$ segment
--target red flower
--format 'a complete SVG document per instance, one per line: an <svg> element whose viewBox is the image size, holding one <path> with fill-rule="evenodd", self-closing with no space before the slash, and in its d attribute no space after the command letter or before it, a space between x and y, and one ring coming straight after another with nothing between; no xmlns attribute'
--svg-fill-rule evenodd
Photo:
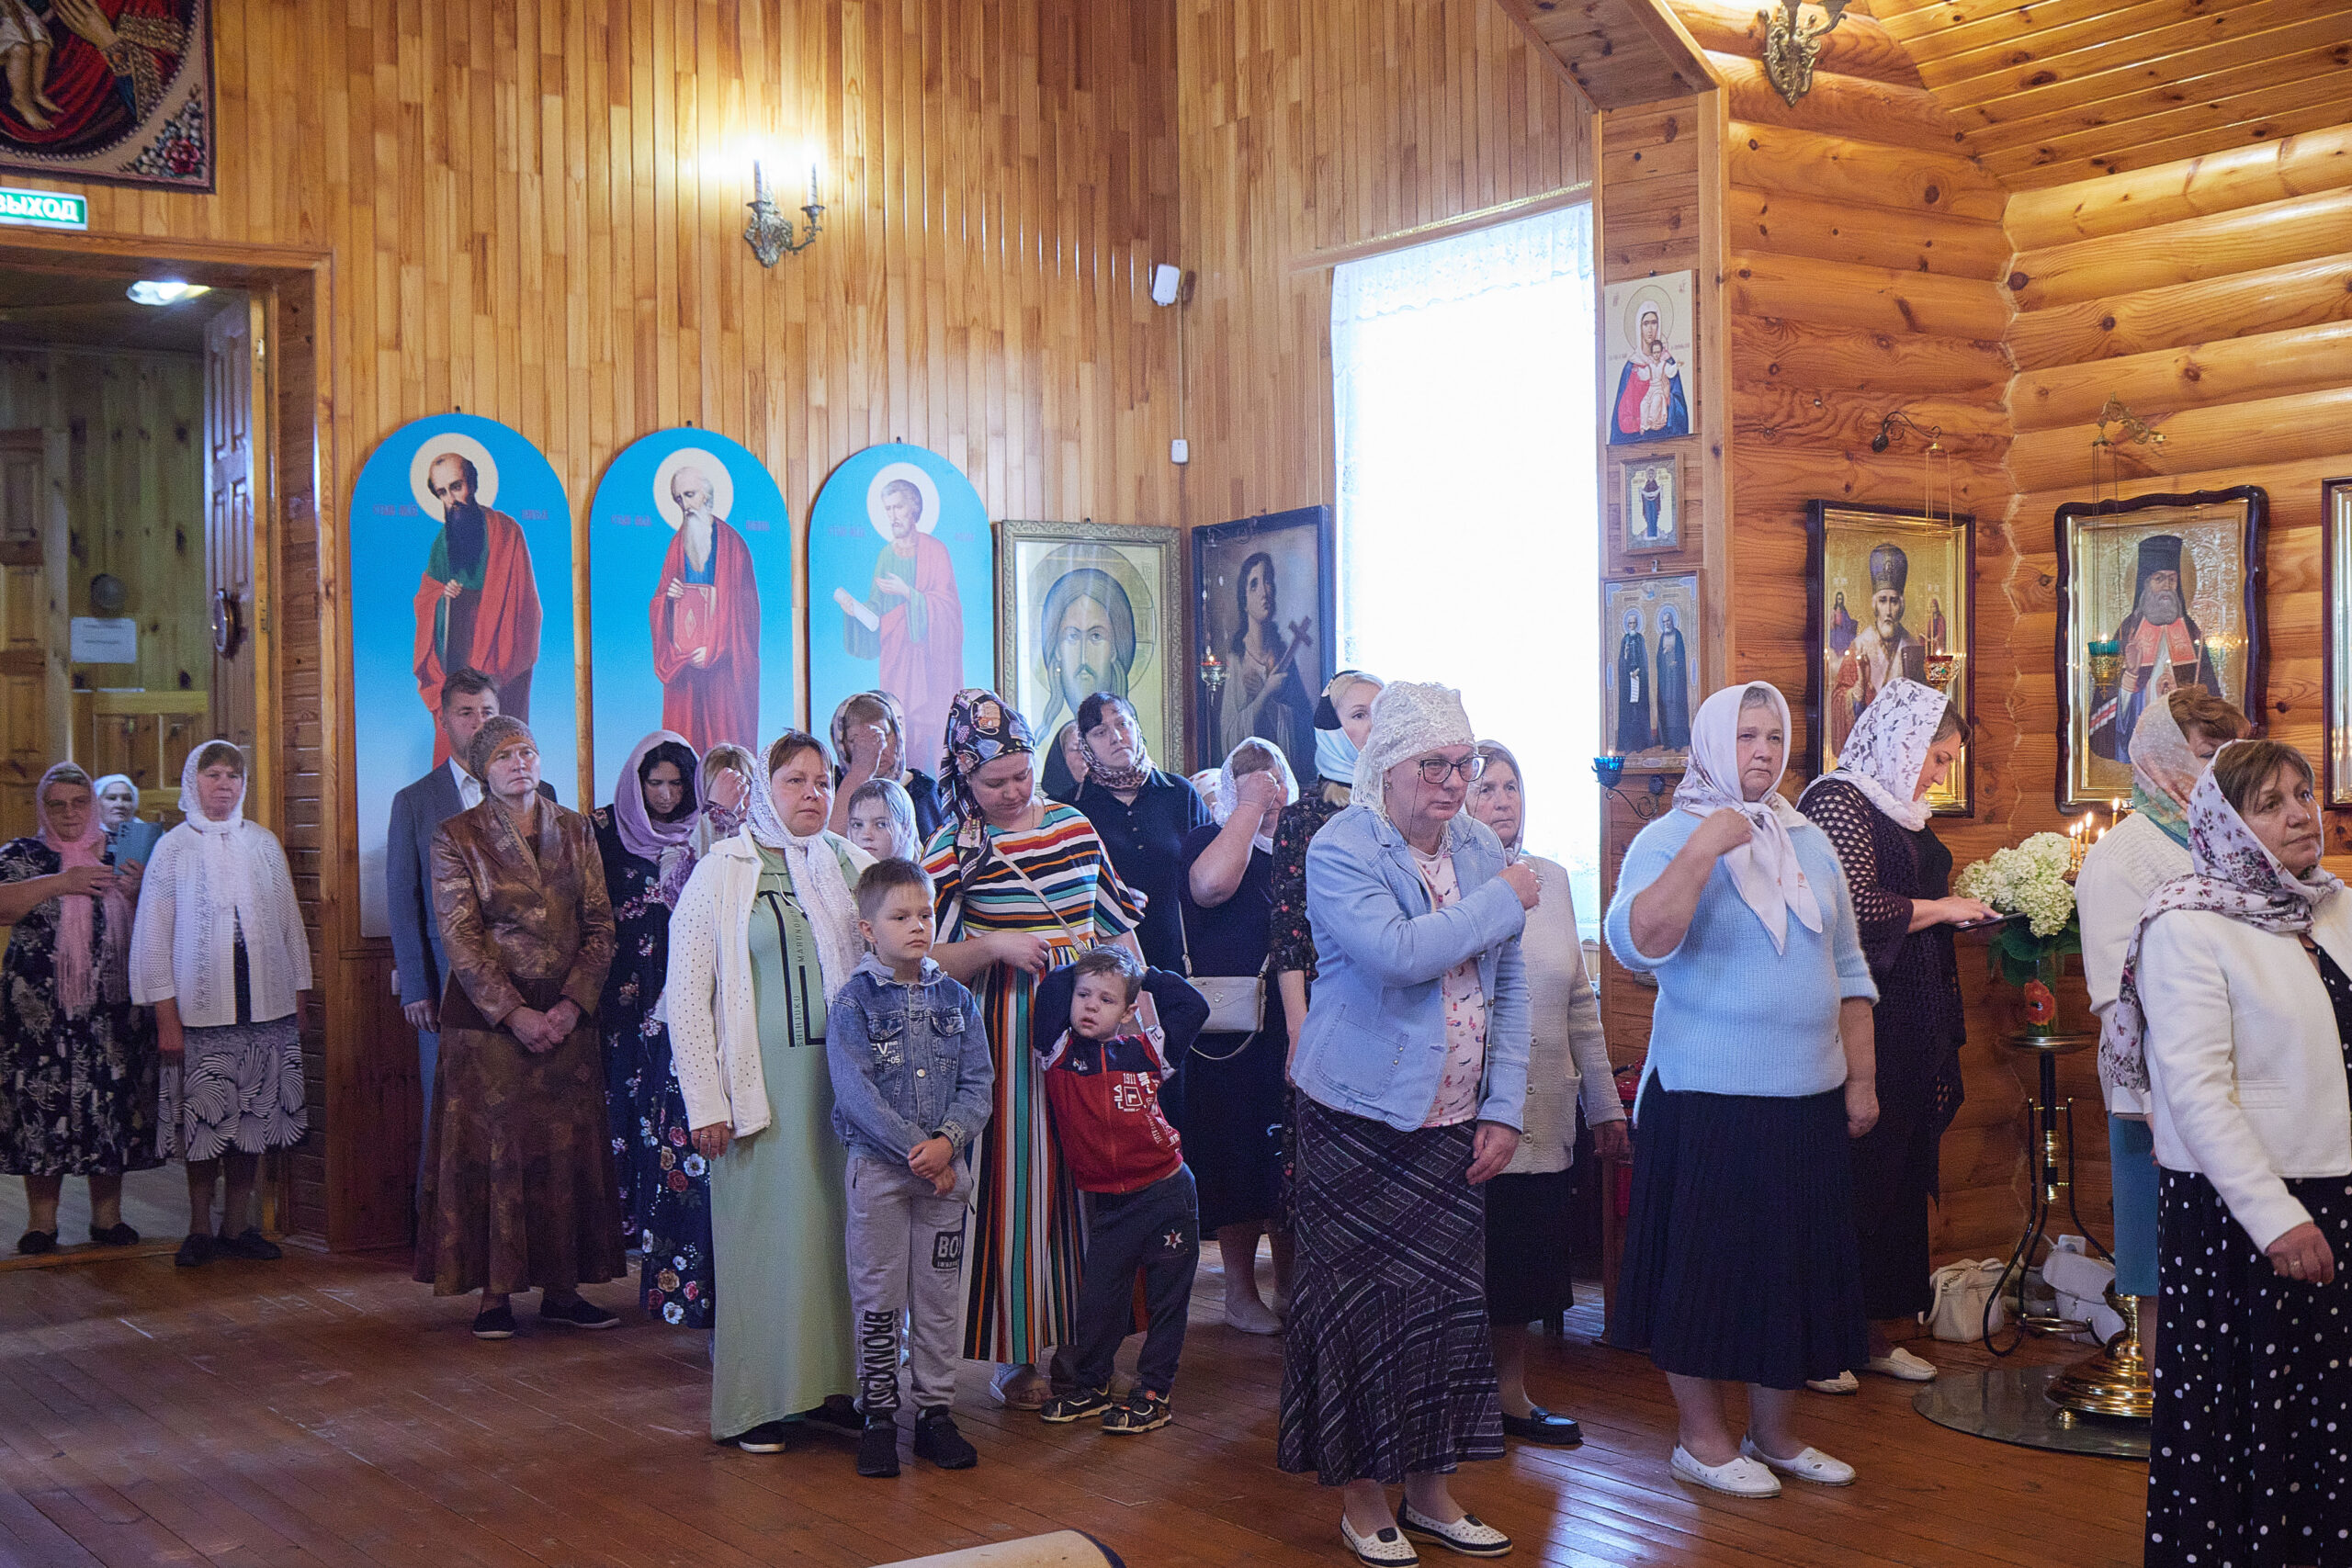
<svg viewBox="0 0 2352 1568"><path fill-rule="evenodd" d="M688 1142L686 1129L673 1126L669 1132L669 1140L674 1147L684 1147Z"/></svg>
<svg viewBox="0 0 2352 1568"><path fill-rule="evenodd" d="M2036 1025L2047 1025L2055 1020L2057 1009L2055 998L2049 987L2039 980L2029 981L2022 989L2028 1021Z"/></svg>
<svg viewBox="0 0 2352 1568"><path fill-rule="evenodd" d="M689 1185L689 1180L683 1171L673 1171L668 1174L667 1182L673 1191L685 1191Z"/></svg>

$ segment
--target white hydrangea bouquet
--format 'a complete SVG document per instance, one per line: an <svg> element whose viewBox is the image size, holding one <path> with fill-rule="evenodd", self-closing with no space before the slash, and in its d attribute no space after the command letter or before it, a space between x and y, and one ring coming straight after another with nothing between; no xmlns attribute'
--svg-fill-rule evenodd
<svg viewBox="0 0 2352 1568"><path fill-rule="evenodd" d="M2064 955L2082 952L2075 893L2070 878L2074 868L2073 844L2064 835L2043 831L1965 868L1955 882L1955 892L1984 902L2005 915L2023 915L1995 929L1989 944L1993 969L2005 980L2024 989L2029 1023L2045 1032L2056 1021L2055 988Z"/></svg>

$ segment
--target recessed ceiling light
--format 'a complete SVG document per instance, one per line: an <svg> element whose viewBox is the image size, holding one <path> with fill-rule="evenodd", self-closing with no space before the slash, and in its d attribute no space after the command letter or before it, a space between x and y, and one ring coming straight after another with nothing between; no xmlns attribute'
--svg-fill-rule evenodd
<svg viewBox="0 0 2352 1568"><path fill-rule="evenodd" d="M150 306L167 306L210 292L209 287L175 279L136 281L128 289L129 298L135 302Z"/></svg>

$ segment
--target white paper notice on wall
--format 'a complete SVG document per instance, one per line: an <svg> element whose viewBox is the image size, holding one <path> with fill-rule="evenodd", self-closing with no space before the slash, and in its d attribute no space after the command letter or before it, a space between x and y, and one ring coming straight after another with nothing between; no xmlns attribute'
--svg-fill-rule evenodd
<svg viewBox="0 0 2352 1568"><path fill-rule="evenodd" d="M71 619L70 648L73 663L134 663L138 660L136 619L129 617L117 618L77 616Z"/></svg>

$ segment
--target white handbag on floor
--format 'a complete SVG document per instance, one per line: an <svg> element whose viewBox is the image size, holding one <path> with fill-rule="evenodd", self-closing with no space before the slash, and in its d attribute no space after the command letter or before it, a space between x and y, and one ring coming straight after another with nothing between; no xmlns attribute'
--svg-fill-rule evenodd
<svg viewBox="0 0 2352 1568"><path fill-rule="evenodd" d="M1934 1271L1931 1276L1932 1300L1930 1308L1919 1316L1936 1339L1955 1342L1971 1342L1982 1339L1988 1330L1985 1309L2005 1271L2005 1265L1996 1259L1956 1261ZM2007 1303L1994 1300L1988 1331L1996 1332L2007 1325Z"/></svg>

